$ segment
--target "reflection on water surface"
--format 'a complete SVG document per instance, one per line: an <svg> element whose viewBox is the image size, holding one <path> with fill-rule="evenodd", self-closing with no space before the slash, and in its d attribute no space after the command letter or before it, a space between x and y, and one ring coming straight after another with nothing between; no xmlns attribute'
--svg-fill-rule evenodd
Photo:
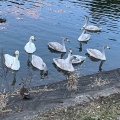
<svg viewBox="0 0 120 120"><path fill-rule="evenodd" d="M85 62L81 64L75 65L76 72L80 75L85 75L95 73L101 70L104 71L109 70L120 67L120 53L119 55L120 45L119 47L120 41L119 37L120 29L120 5L119 1L111 1L109 2L105 0L97 1L99 0L68 0L70 1L62 0L53 0L49 1L37 0L29 1L31 0L11 0L7 1L3 0L5 1L0 1L1 5L0 6L0 17L8 19L6 23L0 23L0 48L4 50L4 52L12 55L15 50L19 50L20 54L19 59L21 63L21 69L15 74L12 70L7 70L1 71L2 76L1 77L1 91L5 88L8 89L14 88L14 89L18 88L21 81L25 82L29 86L37 86L42 84L46 84L66 79L67 75L62 71L56 69L53 64L53 58L62 57L60 53L51 52L48 48L47 43L53 41L61 42L61 37L68 37L71 42L65 45L67 49L72 48L74 54L78 54L87 57ZM28 42L30 35L34 35L36 39L35 43L37 48L37 52L33 53L43 58L48 67L48 75L43 79L41 79L40 71L32 68L30 64L31 59L28 55L24 50L24 45ZM79 29L85 24L84 16L86 15L89 16L89 24L93 24L101 28L102 28L102 32L94 33L87 32L91 35L91 39L86 43L79 43L77 39L83 31ZM86 56L86 48L93 48L101 50L101 47L106 44L109 45L111 49L106 51L106 55L107 59L103 64L101 61L93 61ZM64 58L66 58L68 53L62 56Z"/></svg>

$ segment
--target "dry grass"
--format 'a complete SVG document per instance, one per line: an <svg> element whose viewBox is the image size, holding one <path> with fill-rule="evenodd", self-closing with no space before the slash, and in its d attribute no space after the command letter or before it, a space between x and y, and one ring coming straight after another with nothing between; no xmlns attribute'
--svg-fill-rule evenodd
<svg viewBox="0 0 120 120"><path fill-rule="evenodd" d="M2 112L5 107L6 107L8 99L8 94L2 94L1 92L0 97L0 112Z"/></svg>
<svg viewBox="0 0 120 120"><path fill-rule="evenodd" d="M70 73L70 74L67 79L68 80L67 85L67 89L70 90L77 90L77 87L79 75L76 73Z"/></svg>
<svg viewBox="0 0 120 120"><path fill-rule="evenodd" d="M93 101L84 105L77 105L66 108L56 109L54 111L50 111L43 114L39 115L33 119L31 120L119 120L120 116L120 92L119 94L115 94L108 97L105 97L101 98L98 100Z"/></svg>
<svg viewBox="0 0 120 120"><path fill-rule="evenodd" d="M109 84L111 82L106 78L107 79L103 79L100 77L101 78L96 78L95 81L92 82L91 87L99 87Z"/></svg>

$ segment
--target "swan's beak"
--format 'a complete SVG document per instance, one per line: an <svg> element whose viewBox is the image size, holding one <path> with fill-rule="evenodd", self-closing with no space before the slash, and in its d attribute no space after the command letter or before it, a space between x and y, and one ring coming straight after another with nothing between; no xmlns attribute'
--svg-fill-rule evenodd
<svg viewBox="0 0 120 120"><path fill-rule="evenodd" d="M68 51L72 54L72 50Z"/></svg>
<svg viewBox="0 0 120 120"><path fill-rule="evenodd" d="M80 30L85 30L85 27L81 27L83 28L80 28Z"/></svg>
<svg viewBox="0 0 120 120"><path fill-rule="evenodd" d="M16 53L14 51L13 56L16 56Z"/></svg>
<svg viewBox="0 0 120 120"><path fill-rule="evenodd" d="M22 82L20 83L18 84L20 85L24 85L24 83Z"/></svg>
<svg viewBox="0 0 120 120"><path fill-rule="evenodd" d="M67 41L70 43L70 42L69 38Z"/></svg>

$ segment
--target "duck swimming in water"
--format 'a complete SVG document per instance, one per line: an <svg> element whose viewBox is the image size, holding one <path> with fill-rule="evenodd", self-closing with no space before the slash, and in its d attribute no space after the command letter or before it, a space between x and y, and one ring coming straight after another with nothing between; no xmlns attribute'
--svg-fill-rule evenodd
<svg viewBox="0 0 120 120"><path fill-rule="evenodd" d="M0 18L0 23L2 23L6 22L6 19L4 18Z"/></svg>

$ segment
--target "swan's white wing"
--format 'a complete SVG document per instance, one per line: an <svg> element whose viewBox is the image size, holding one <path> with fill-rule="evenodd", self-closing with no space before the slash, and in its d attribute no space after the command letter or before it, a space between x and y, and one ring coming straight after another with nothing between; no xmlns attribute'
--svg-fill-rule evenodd
<svg viewBox="0 0 120 120"><path fill-rule="evenodd" d="M41 66L43 66L43 70L46 71L48 70L46 65L43 61L43 65Z"/></svg>
<svg viewBox="0 0 120 120"><path fill-rule="evenodd" d="M32 65L40 70L44 70L43 67L43 63L44 63L41 57L34 55L32 55L32 62L31 60Z"/></svg>
<svg viewBox="0 0 120 120"><path fill-rule="evenodd" d="M53 60L54 62L57 66L58 67L62 69L65 69L66 68L65 61L64 59L54 58Z"/></svg>
<svg viewBox="0 0 120 120"><path fill-rule="evenodd" d="M4 56L5 60L5 64L8 68L12 68L11 67L14 61L14 57L8 54L6 54Z"/></svg>
<svg viewBox="0 0 120 120"><path fill-rule="evenodd" d="M36 48L34 43L28 43L30 42L26 43L25 47L24 48L27 53L32 53L36 51Z"/></svg>
<svg viewBox="0 0 120 120"><path fill-rule="evenodd" d="M65 49L64 48L60 43L56 42L49 42L48 45L51 49L62 52L65 52Z"/></svg>
<svg viewBox="0 0 120 120"><path fill-rule="evenodd" d="M74 69L72 65L73 64L71 64L65 59L54 58L53 60L54 62L57 66L58 67L63 70L71 72L75 70Z"/></svg>
<svg viewBox="0 0 120 120"><path fill-rule="evenodd" d="M103 55L99 50L95 49L87 49L88 54L93 57L98 59L102 59L103 57Z"/></svg>
<svg viewBox="0 0 120 120"><path fill-rule="evenodd" d="M91 35L89 34L84 34L84 40L88 41L90 39Z"/></svg>
<svg viewBox="0 0 120 120"><path fill-rule="evenodd" d="M72 60L72 64L75 64L80 63L86 59L86 57L78 55L71 55L73 56L77 57L76 58Z"/></svg>
<svg viewBox="0 0 120 120"><path fill-rule="evenodd" d="M78 41L88 41L90 39L91 35L89 34L82 34L78 39Z"/></svg>
<svg viewBox="0 0 120 120"><path fill-rule="evenodd" d="M20 61L18 59L17 61L15 57L14 56L14 61L11 67L12 70L19 70L20 66Z"/></svg>
<svg viewBox="0 0 120 120"><path fill-rule="evenodd" d="M85 30L92 31L101 31L101 28L98 27L93 25L89 25L85 27Z"/></svg>

